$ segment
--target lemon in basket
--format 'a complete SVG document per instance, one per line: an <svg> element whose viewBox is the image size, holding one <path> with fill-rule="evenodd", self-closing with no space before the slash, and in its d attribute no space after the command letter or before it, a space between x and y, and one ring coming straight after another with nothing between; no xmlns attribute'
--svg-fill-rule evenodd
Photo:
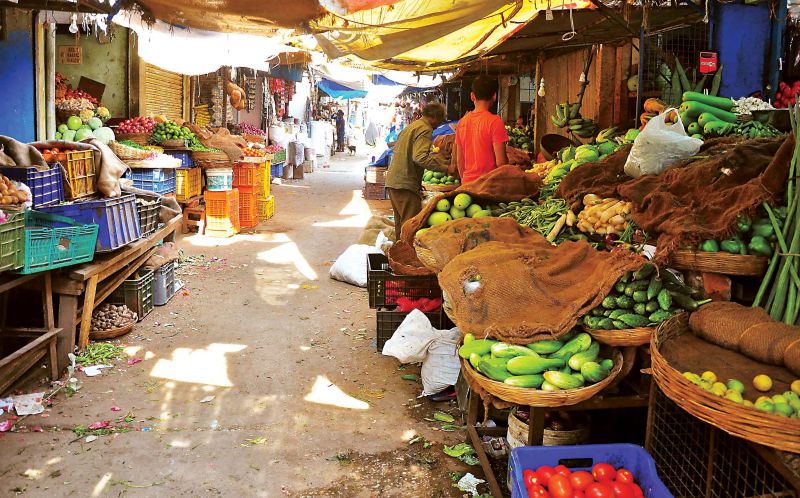
<svg viewBox="0 0 800 498"><path fill-rule="evenodd" d="M771 378L764 374L759 374L753 378L752 384L755 389L762 392L766 392L770 390L773 386L773 382Z"/></svg>
<svg viewBox="0 0 800 498"><path fill-rule="evenodd" d="M791 385L791 391L798 395L800 395L800 379L796 379L798 380L793 381Z"/></svg>

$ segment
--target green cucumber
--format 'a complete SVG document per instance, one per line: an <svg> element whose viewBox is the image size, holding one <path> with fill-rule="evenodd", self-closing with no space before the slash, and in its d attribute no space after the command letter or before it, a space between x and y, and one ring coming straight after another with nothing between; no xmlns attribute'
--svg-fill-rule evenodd
<svg viewBox="0 0 800 498"><path fill-rule="evenodd" d="M589 349L593 341L590 335L584 332L579 334L569 341L561 348L550 356L552 357L566 361L568 357L578 353ZM605 318L600 321L601 324L606 321L610 322L610 319Z"/></svg>
<svg viewBox="0 0 800 498"><path fill-rule="evenodd" d="M655 265L649 263L645 263L640 269L633 273L633 280L643 280L649 278L652 273L653 273L655 269Z"/></svg>
<svg viewBox="0 0 800 498"><path fill-rule="evenodd" d="M473 368L477 369L479 364L483 357L482 356L477 354L478 353L472 353L469 358L469 361Z"/></svg>
<svg viewBox="0 0 800 498"><path fill-rule="evenodd" d="M629 313L619 317L619 320L623 322L630 327L634 328L639 327L643 327L650 323L648 319L640 315Z"/></svg>
<svg viewBox="0 0 800 498"><path fill-rule="evenodd" d="M651 279L647 288L647 297L648 301L656 297L660 291L662 287L661 280L657 276L651 277Z"/></svg>
<svg viewBox="0 0 800 498"><path fill-rule="evenodd" d="M636 303L633 307L633 313L640 315L644 315L648 314L646 308L646 304L644 303ZM627 309L626 312L628 312Z"/></svg>
<svg viewBox="0 0 800 498"><path fill-rule="evenodd" d="M474 341L475 340L475 336L473 334L469 333L467 333L464 337L463 343L466 345Z"/></svg>
<svg viewBox="0 0 800 498"><path fill-rule="evenodd" d="M542 384L540 388L542 391L551 392L559 391L560 389L552 384L548 382L545 380Z"/></svg>
<svg viewBox="0 0 800 498"><path fill-rule="evenodd" d="M657 300L661 309L665 311L669 310L672 304L672 296L667 289L662 289L657 296Z"/></svg>
<svg viewBox="0 0 800 498"><path fill-rule="evenodd" d="M587 383L596 383L601 381L609 375L609 370L596 362L590 361L583 364L581 368L581 374Z"/></svg>
<svg viewBox="0 0 800 498"><path fill-rule="evenodd" d="M610 315L607 317L613 320L617 319L622 315L628 313L629 311L625 309L617 309L612 311Z"/></svg>
<svg viewBox="0 0 800 498"><path fill-rule="evenodd" d="M545 378L541 375L515 375L507 378L503 381L506 384L517 387L528 388L540 388Z"/></svg>
<svg viewBox="0 0 800 498"><path fill-rule="evenodd" d="M491 345L491 353L494 358L510 358L518 356L533 356L537 354L527 347L515 345L510 345L503 342Z"/></svg>
<svg viewBox="0 0 800 498"><path fill-rule="evenodd" d="M638 303L644 303L648 301L647 292L646 290L639 290L634 292L633 296L633 300Z"/></svg>
<svg viewBox="0 0 800 498"><path fill-rule="evenodd" d="M543 340L534 343L528 344L527 347L533 351L538 354L550 354L555 352L559 350L563 345L562 341L554 340ZM589 316L584 318L590 318Z"/></svg>
<svg viewBox="0 0 800 498"><path fill-rule="evenodd" d="M700 305L705 304L711 300L705 300L697 301L688 296L678 293L671 293L674 304L687 311L693 311L697 310Z"/></svg>
<svg viewBox="0 0 800 498"><path fill-rule="evenodd" d="M554 358L543 358L536 356L519 356L509 359L506 365L507 370L512 374L517 375L528 375L537 374L551 368L560 368L565 364L565 360Z"/></svg>
<svg viewBox="0 0 800 498"><path fill-rule="evenodd" d="M617 308L616 298L612 296L607 296L602 302L602 307L608 309L613 309Z"/></svg>
<svg viewBox="0 0 800 498"><path fill-rule="evenodd" d="M635 303L633 299L631 297L625 296L621 296L616 299L617 308L628 309L632 308Z"/></svg>
<svg viewBox="0 0 800 498"><path fill-rule="evenodd" d="M620 281L615 284L614 290L618 293L623 293L625 289L625 283Z"/></svg>
<svg viewBox="0 0 800 498"><path fill-rule="evenodd" d="M568 374L557 371L548 371L543 374L545 381L560 389L575 389L583 386L583 384L580 379ZM583 374L585 378L585 374Z"/></svg>
<svg viewBox="0 0 800 498"><path fill-rule="evenodd" d="M493 359L482 359L479 364L478 370L489 378L498 382L504 382L507 378L511 376L507 368L507 363L501 361L503 359Z"/></svg>
<svg viewBox="0 0 800 498"><path fill-rule="evenodd" d="M660 323L673 315L669 311L659 310L649 315L649 321L653 323Z"/></svg>
<svg viewBox="0 0 800 498"><path fill-rule="evenodd" d="M600 363L601 366L606 369L610 371L613 367L614 365L613 360L609 359L603 359Z"/></svg>
<svg viewBox="0 0 800 498"><path fill-rule="evenodd" d="M680 110L686 113L690 118L695 119L704 113L708 113L712 114L720 121L731 123L735 123L737 118L735 114L725 110L699 102L693 101L686 101L680 106Z"/></svg>
<svg viewBox="0 0 800 498"><path fill-rule="evenodd" d="M477 339L463 345L459 349L459 355L461 358L468 359L472 353L475 353L482 356L489 353L492 345L497 343L497 341L485 339L481 340L477 340Z"/></svg>
<svg viewBox="0 0 800 498"><path fill-rule="evenodd" d="M594 341L588 350L572 355L568 361L568 365L572 370L579 371L583 364L588 361L594 361L597 359L600 349L600 344Z"/></svg>
<svg viewBox="0 0 800 498"><path fill-rule="evenodd" d="M660 307L657 301L650 300L647 304L646 302L645 309L646 313L652 313L660 309ZM645 314L643 313L638 313L643 315Z"/></svg>

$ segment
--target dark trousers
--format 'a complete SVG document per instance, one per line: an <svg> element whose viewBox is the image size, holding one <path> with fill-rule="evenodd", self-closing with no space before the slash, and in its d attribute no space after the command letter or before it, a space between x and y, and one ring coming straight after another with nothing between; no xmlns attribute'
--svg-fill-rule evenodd
<svg viewBox="0 0 800 498"><path fill-rule="evenodd" d="M399 240L402 226L405 222L420 213L422 209L422 201L419 193L410 190L387 188L394 213L396 239Z"/></svg>

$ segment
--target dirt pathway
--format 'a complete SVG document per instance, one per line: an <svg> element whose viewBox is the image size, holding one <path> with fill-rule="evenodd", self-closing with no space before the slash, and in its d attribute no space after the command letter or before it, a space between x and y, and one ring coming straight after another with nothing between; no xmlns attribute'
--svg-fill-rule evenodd
<svg viewBox="0 0 800 498"><path fill-rule="evenodd" d="M460 496L447 475L450 470L465 470L441 452L442 443L461 442L464 432L446 433L432 429L438 425L420 419L436 408L452 409L452 405L421 403L415 399L420 384L400 379L403 374L419 372L415 366L400 371L396 360L375 353L374 311L368 308L366 291L328 279L329 263L358 238L370 212L361 197L364 157L337 159L333 167L274 188L277 215L255 233L222 240L193 235L182 239L179 246L194 260L179 271L187 287L166 306L157 308L121 344L143 362L128 366L124 360L97 378L79 375L84 388L68 399L60 395L44 415L30 417L24 422L29 431L39 425L44 432L5 434L0 437L0 495L5 496L212 496ZM134 429L127 433L104 435L89 443L77 439L71 429L104 420ZM407 442L418 434L434 443L428 447Z"/></svg>

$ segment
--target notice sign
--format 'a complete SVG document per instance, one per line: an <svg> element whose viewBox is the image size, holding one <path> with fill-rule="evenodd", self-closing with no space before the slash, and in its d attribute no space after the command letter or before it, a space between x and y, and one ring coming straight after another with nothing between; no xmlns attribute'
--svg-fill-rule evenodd
<svg viewBox="0 0 800 498"><path fill-rule="evenodd" d="M78 65L82 63L82 48L79 46L58 46L58 60L59 64Z"/></svg>

